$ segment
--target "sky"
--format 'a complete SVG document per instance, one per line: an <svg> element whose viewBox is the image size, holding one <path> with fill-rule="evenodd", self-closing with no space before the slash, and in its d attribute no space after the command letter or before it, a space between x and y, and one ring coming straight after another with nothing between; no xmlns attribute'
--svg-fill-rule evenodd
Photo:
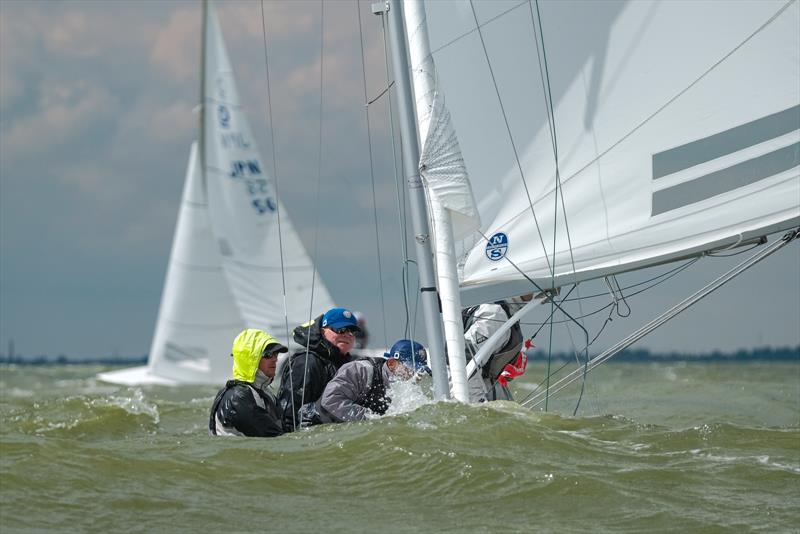
<svg viewBox="0 0 800 534"><path fill-rule="evenodd" d="M159 304L190 145L198 135L196 107L199 99L200 2L156 0L99 2L0 0L0 353L5 353L12 339L16 354L84 357L139 356L148 353ZM217 1L217 10L242 98L263 158L276 171L283 203L308 250L316 249L318 269L337 303L366 313L375 344L390 343L403 334L402 248L388 110L385 96L367 109L363 103L378 96L387 85L380 18L369 15L369 3L362 1L360 31L354 2L328 2L321 18L319 2L264 2L272 120L268 112L265 49L260 2ZM697 352L800 345L800 246L794 243L635 345L657 351ZM706 260L650 292L630 300L632 317L614 319L594 348L607 347L731 266L735 259ZM320 34L324 35L324 54L320 54Z"/></svg>

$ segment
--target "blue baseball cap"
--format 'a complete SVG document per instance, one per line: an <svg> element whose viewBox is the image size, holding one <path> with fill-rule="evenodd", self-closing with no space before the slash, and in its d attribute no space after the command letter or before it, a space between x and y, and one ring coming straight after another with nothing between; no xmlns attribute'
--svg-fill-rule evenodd
<svg viewBox="0 0 800 534"><path fill-rule="evenodd" d="M329 328L337 330L345 328L350 329L357 332L361 331L356 317L354 313L344 308L332 308L323 315L321 326L325 328Z"/></svg>
<svg viewBox="0 0 800 534"><path fill-rule="evenodd" d="M396 342L389 351L383 355L388 359L397 359L402 363L411 369L416 372L424 372L430 374L431 370L427 365L427 353L425 348L419 343L413 341L413 352L412 349L412 341L404 339Z"/></svg>

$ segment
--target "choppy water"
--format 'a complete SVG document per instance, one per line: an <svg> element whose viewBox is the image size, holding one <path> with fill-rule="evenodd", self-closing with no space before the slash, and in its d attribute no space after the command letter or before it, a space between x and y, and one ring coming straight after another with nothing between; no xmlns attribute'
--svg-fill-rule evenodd
<svg viewBox="0 0 800 534"><path fill-rule="evenodd" d="M412 411L356 424L330 425L273 439L209 438L205 422L216 387L128 388L97 383L92 377L101 367L0 367L0 526L3 532L207 532L211 531L382 532L797 532L800 527L800 363L716 364L609 364L593 372L577 416L572 416L577 392L549 402L549 412L531 411L509 403L469 406L451 403L423 404ZM515 384L517 398L524 396L540 378L544 366L529 365L526 381Z"/></svg>

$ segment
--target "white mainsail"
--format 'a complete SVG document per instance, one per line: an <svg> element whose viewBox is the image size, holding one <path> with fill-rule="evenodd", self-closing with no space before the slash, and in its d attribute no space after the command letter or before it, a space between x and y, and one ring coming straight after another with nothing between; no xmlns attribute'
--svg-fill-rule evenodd
<svg viewBox="0 0 800 534"><path fill-rule="evenodd" d="M197 143L192 143L180 207L154 334L147 366L103 373L98 376L104 381L129 385L144 384L217 383L230 373L231 364L229 355L231 340L245 326L222 270L222 260L215 243L210 221L205 190L202 183Z"/></svg>
<svg viewBox="0 0 800 534"><path fill-rule="evenodd" d="M431 44L438 70L438 86L445 93L483 221L482 234L466 259L462 283L462 304L490 301L530 291L533 287L520 270L542 287L552 287L650 266L800 225L800 42L798 1L747 2L443 2L426 2Z"/></svg>
<svg viewBox="0 0 800 534"><path fill-rule="evenodd" d="M289 319L289 328L305 322L312 316L333 306L333 301L327 289L319 278L285 210L277 198L274 183L268 175L257 149L241 105L232 70L216 17L209 8L206 26L206 60L204 72L204 162L210 214L225 273L247 327L262 328L286 342L286 315ZM283 294L284 280L287 298L284 312Z"/></svg>
<svg viewBox="0 0 800 534"><path fill-rule="evenodd" d="M315 273L314 267L277 196L272 180L267 175L243 111L217 18L210 5L205 9L204 36L203 93L205 97L200 148L193 144L156 327L147 366L99 374L98 379L123 384L221 384L229 377L231 368L230 347L236 334L245 327L264 329L287 344L287 329L306 322L311 315L334 306L327 289Z"/></svg>

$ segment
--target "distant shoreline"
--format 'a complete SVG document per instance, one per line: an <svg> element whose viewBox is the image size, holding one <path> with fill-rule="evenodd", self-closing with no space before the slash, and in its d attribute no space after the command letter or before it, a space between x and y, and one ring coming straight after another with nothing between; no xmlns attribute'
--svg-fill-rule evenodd
<svg viewBox="0 0 800 534"><path fill-rule="evenodd" d="M795 347L775 348L763 348L730 352L715 351L710 353L692 354L672 353L658 353L643 349L625 350L613 357L612 361L631 363L673 362L738 362L761 361L792 362L800 361L800 345ZM62 355L51 357L43 355L33 357L21 355L8 356L0 354L0 364L8 364L38 366L53 365L98 365L123 367L147 365L147 356L135 357L120 357L78 358ZM528 352L530 362L548 361L547 352L538 348ZM552 354L552 360L575 360L575 355L562 352Z"/></svg>
<svg viewBox="0 0 800 534"><path fill-rule="evenodd" d="M658 353L643 349L625 350L612 357L611 361L631 363L676 362L687 362L691 363L771 361L778 362L793 362L800 361L800 346L795 347L775 348L768 347L749 350L740 350L733 352L714 351L709 353L693 354L686 354L674 352L666 353ZM547 361L547 353L529 354L529 362ZM563 353L553 354L552 360L575 360L575 355ZM598 354L592 354L592 358Z"/></svg>

